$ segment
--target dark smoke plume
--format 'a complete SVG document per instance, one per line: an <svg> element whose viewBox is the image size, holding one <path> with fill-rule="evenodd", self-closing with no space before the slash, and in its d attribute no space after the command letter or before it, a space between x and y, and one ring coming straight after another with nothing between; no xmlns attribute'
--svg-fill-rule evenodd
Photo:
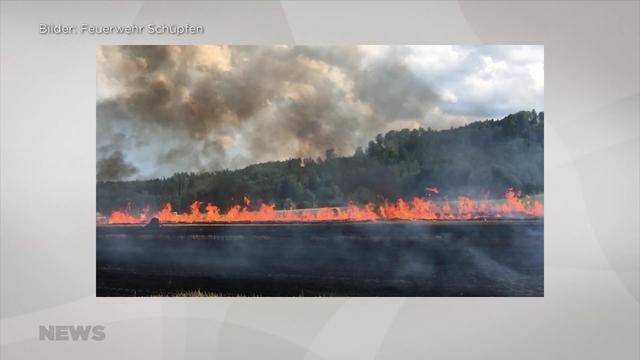
<svg viewBox="0 0 640 360"><path fill-rule="evenodd" d="M130 178L138 173L138 169L130 163L126 162L121 151L115 151L107 157L98 160L97 165L97 178L101 180L117 180Z"/></svg>
<svg viewBox="0 0 640 360"><path fill-rule="evenodd" d="M296 157L320 157L329 149L334 149L337 155L349 155L378 133L388 130L393 122L399 120L421 120L439 99L429 86L411 72L398 56L392 55L367 63L357 46L316 47L194 46L103 46L98 49L98 100L97 104L99 180L170 175L178 171L207 171L242 167L252 163ZM134 164L127 163L124 158L137 160ZM125 133L127 141L119 139Z"/></svg>

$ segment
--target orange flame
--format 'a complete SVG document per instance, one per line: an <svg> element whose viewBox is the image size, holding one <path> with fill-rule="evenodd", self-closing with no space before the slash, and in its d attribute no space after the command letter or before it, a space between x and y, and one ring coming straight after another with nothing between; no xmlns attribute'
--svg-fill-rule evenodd
<svg viewBox="0 0 640 360"><path fill-rule="evenodd" d="M377 207L371 203L360 206L350 203L344 208L332 207L298 210L276 210L274 204L261 204L255 209L250 209L251 202L247 195L243 197L243 205L234 205L225 213L221 212L220 208L210 203L204 204L204 212L200 211L204 203L197 201L193 202L186 213L173 212L172 204L168 203L151 217L147 208L137 215L132 215L129 206L124 211L113 211L107 219L106 224L139 224L155 216L162 223L222 223L245 222L311 222L334 221L422 220L428 221L513 218L533 218L542 217L544 213L543 203L531 199L527 196L523 198L520 192L516 192L510 188L505 193L504 201L492 203L486 198L476 201L466 196L459 196L452 205L445 197L443 201L437 202L425 198L415 197L409 201L398 199L394 202L385 201ZM97 212L97 218L104 219L101 214Z"/></svg>

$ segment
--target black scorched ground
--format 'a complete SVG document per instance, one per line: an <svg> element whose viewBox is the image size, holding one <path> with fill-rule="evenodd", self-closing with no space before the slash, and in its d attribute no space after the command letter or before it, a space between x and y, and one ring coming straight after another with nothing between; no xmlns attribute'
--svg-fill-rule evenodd
<svg viewBox="0 0 640 360"><path fill-rule="evenodd" d="M315 223L269 224L214 224L166 225L156 228L137 226L97 226L97 296L139 296L174 295L196 290L220 296L544 296L543 220L494 220L496 221Z"/></svg>

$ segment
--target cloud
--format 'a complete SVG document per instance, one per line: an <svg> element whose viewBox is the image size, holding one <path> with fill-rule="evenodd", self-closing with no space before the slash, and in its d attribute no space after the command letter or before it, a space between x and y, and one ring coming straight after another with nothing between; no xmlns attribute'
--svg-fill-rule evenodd
<svg viewBox="0 0 640 360"><path fill-rule="evenodd" d="M544 47L535 45L529 46L503 45L499 46L463 46L421 47L418 55L411 56L409 60L413 71L421 77L431 79L430 83L444 100L439 106L447 114L478 119L491 118L498 118L514 112L536 108L541 111L544 107Z"/></svg>

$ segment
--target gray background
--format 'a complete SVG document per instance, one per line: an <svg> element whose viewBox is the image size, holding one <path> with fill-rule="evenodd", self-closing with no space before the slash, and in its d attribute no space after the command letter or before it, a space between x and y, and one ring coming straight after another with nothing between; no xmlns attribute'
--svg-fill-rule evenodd
<svg viewBox="0 0 640 360"><path fill-rule="evenodd" d="M444 359L636 359L640 356L639 271L639 37L640 11L639 2L450 2L254 3L162 2L90 3L1 3L1 250L1 359L49 358L136 359L214 358L219 359L366 359L431 358ZM545 44L545 298L95 298L95 54L96 44L144 44L185 43L263 44ZM206 34L199 36L39 36L38 23L128 24L157 22L206 24ZM39 324L105 324L107 339L101 342L42 342L37 339Z"/></svg>

